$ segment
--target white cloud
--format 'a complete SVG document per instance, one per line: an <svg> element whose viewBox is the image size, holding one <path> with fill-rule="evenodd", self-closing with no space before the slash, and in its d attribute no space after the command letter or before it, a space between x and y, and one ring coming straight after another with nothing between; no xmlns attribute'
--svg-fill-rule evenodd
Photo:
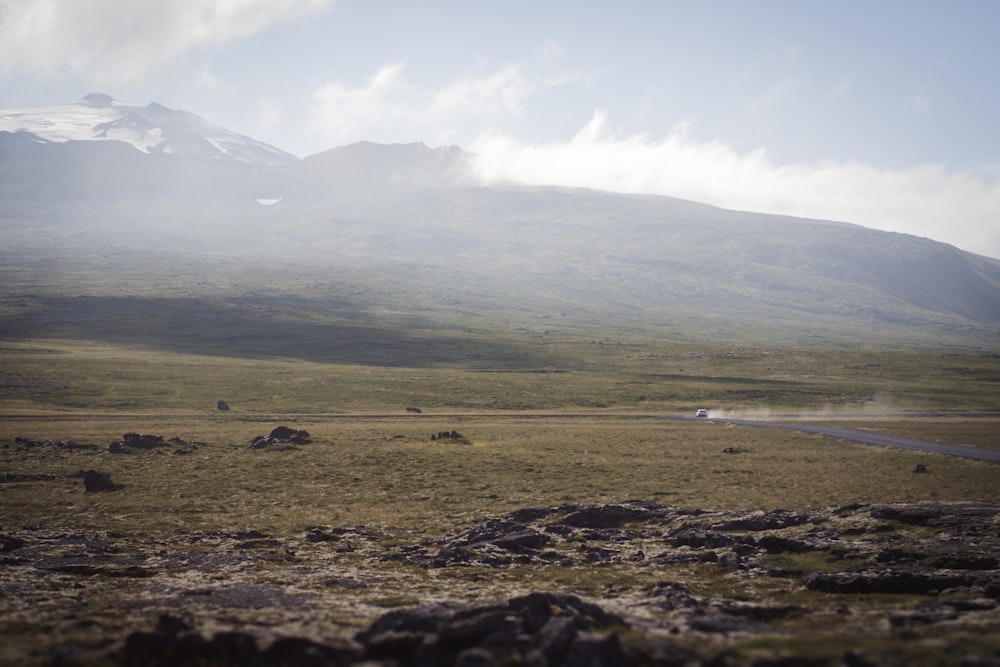
<svg viewBox="0 0 1000 667"><path fill-rule="evenodd" d="M834 102L842 99L847 95L853 84L853 76L846 76L830 89L827 97L829 101Z"/></svg>
<svg viewBox="0 0 1000 667"><path fill-rule="evenodd" d="M903 232L940 240L974 252L1000 258L1000 227L994 222L1000 207L1000 178L949 171L939 164L926 164L899 170L880 169L856 162L778 165L763 148L743 153L722 142L698 140L691 122L677 123L665 137L655 138L644 133L626 134L610 129L607 116L599 111L569 140L536 144L519 142L505 124L515 128L517 119L530 116L530 96L544 87L560 85L559 80L537 76L531 64L502 65L491 71L477 71L438 87L407 81L402 63L383 67L361 86L351 87L330 81L314 92L309 110L312 133L332 146L366 139L385 143L421 140L432 145L457 144L473 152L478 176L487 181L591 188L621 192L669 195L735 209L850 222L882 230ZM852 84L849 77L838 84L835 95L840 95Z"/></svg>
<svg viewBox="0 0 1000 667"><path fill-rule="evenodd" d="M421 140L434 144L459 143L472 139L478 128L502 123L523 113L522 103L538 87L518 64L505 64L492 71L481 71L467 74L448 84L438 88L413 83L404 78L404 63L382 66L364 85L352 87L336 82L327 82L315 91L310 100L309 115L312 132L329 144L336 145L365 140L389 143Z"/></svg>
<svg viewBox="0 0 1000 667"><path fill-rule="evenodd" d="M922 113L927 111L930 107L930 100L922 86L914 88L905 101L906 108L915 113Z"/></svg>
<svg viewBox="0 0 1000 667"><path fill-rule="evenodd" d="M138 80L157 68L193 49L216 46L251 35L276 22L287 20L328 6L333 0L174 0L159 2L141 2L127 0L0 0L0 72L22 71L47 76L83 74L97 81L121 82Z"/></svg>
<svg viewBox="0 0 1000 667"><path fill-rule="evenodd" d="M620 135L608 129L605 115L597 111L589 123L567 142L526 145L499 133L484 133L470 147L475 154L478 173L484 180L585 187L622 192L662 194L709 203L728 208L845 221L883 230L909 233L947 242L964 249L1000 258L1000 227L995 222L1000 206L1000 179L989 182L968 173L950 172L938 164L927 164L901 170L883 170L855 162L783 165L774 165L763 148L742 154L722 143L696 140L690 123L680 123L663 139L654 139L644 134Z"/></svg>

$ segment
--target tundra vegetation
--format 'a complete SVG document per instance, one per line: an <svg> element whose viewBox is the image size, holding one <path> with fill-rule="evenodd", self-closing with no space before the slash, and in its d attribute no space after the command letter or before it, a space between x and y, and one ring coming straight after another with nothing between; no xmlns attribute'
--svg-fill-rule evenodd
<svg viewBox="0 0 1000 667"><path fill-rule="evenodd" d="M268 266L223 266L227 279L148 254L129 268L121 253L107 275L96 259L67 261L47 273L28 255L6 264L0 326L0 664L165 664L171 661L286 663L326 655L328 665L415 657L427 664L475 659L512 664L563 664L584 653L604 664L989 664L1000 652L999 484L995 464L865 446L793 432L660 418L708 408L711 415L814 421L1000 450L1000 355L986 344L916 341L890 347L882 338L809 337L803 326L779 336L780 324L741 327L704 317L681 324L536 309L413 298L422 285L364 280L314 280ZM105 474L109 488L87 492L87 470Z"/></svg>
<svg viewBox="0 0 1000 667"><path fill-rule="evenodd" d="M833 664L846 654L878 664L947 664L1000 651L997 588L957 584L948 590L846 593L807 588L803 582L816 572L851 572L889 556L926 568L933 559L988 560L991 556L947 533L954 526L910 523L829 509L938 503L1000 504L996 465L869 447L784 431L734 427L706 421L664 421L659 414L692 414L696 406L735 415L809 419L986 448L998 448L1000 360L983 352L678 343L626 332L468 331L443 327L384 336L406 356L441 345L457 352L458 363L404 366L328 361L289 351L270 357L242 354L238 346L206 354L114 340L33 337L0 344L3 576L2 663L122 662L129 634L150 632L171 617L205 635L229 630L249 633L265 646L276 637L304 637L323 646L342 646L388 610L444 601L479 604L537 592L571 594L620 615L625 629L596 631L620 641L626 654L649 664L692 664L713 659L741 665L792 656ZM680 544L673 556L665 553L696 520L668 523L661 508L714 513L716 523L753 513L816 512L808 525L818 529L835 517L856 522L822 546L771 550L754 563L765 575L727 564L728 542ZM460 537L527 508L619 507L637 501L655 505L659 523L614 524L615 536L591 529L557 541L559 522L551 523L549 549L461 545L463 559L433 561ZM308 441L250 450L249 444L281 424L308 433ZM109 473L113 491L86 493L82 476L87 469ZM152 447L108 450L128 432L159 435ZM844 535L866 543L883 539L884 549L861 548ZM454 430L463 438L432 440L431 435ZM996 544L996 519L981 526ZM649 648L658 635L672 652ZM476 356L484 338L491 354ZM549 536L539 523L524 528Z"/></svg>

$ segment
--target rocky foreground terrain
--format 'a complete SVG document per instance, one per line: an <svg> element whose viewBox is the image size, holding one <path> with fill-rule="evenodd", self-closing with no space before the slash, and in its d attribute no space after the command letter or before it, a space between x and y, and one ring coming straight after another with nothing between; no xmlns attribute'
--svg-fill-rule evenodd
<svg viewBox="0 0 1000 667"><path fill-rule="evenodd" d="M8 664L235 665L848 665L917 664L1000 665L1000 508L990 504L917 502L762 512L669 507L644 500L610 505L577 504L524 509L484 520L462 533L410 544L362 526L317 526L296 537L277 537L260 531L192 533L180 540L139 542L117 535L21 528L0 533L0 626Z"/></svg>

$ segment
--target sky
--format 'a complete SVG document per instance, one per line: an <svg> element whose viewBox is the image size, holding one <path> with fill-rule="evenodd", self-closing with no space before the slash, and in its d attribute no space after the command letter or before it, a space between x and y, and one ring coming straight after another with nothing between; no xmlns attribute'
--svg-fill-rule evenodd
<svg viewBox="0 0 1000 667"><path fill-rule="evenodd" d="M737 209L843 221L931 238L1000 259L1000 0L605 0L133 0L0 0L0 109L28 108L73 102L94 91L130 104L158 103L193 112L217 124L304 157L356 141L458 146L474 155L477 173L489 182L562 185L674 196Z"/></svg>

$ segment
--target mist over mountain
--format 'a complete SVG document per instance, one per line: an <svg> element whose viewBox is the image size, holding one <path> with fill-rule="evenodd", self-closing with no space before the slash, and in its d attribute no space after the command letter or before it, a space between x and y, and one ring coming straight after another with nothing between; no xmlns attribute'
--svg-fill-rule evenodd
<svg viewBox="0 0 1000 667"><path fill-rule="evenodd" d="M281 290L349 280L368 305L468 318L489 317L645 330L666 336L737 339L747 337L810 343L959 344L995 349L1000 339L1000 261L971 254L932 240L841 223L735 211L673 198L554 187L487 186L475 181L461 149L359 142L302 159L250 158L229 146L226 160L213 153L183 152L161 142L146 152L123 140L47 140L40 132L0 132L0 222L6 241L2 257L8 269L73 252L79 261L109 262L115 248L150 262L149 276L177 271L173 284L189 284L191 270L215 287L234 281L232 260L239 258L241 289L247 287L246 266L285 272ZM175 137L174 126L197 127L197 116L148 106L103 123L109 139L122 136ZM87 96L90 107L117 104ZM7 297L16 298L17 282L8 281ZM58 268L51 269L50 283L60 285Z"/></svg>

